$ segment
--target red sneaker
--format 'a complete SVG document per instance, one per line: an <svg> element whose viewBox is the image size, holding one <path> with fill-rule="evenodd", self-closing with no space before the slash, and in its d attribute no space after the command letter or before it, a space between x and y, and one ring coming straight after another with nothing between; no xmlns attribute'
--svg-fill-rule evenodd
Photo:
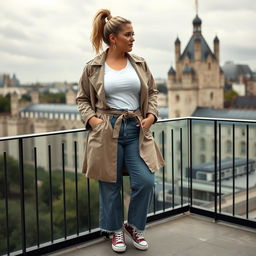
<svg viewBox="0 0 256 256"><path fill-rule="evenodd" d="M138 231L134 228L126 223L124 226L124 229L125 231L132 240L133 241L133 245L138 249L143 250L147 250L148 248L148 244L143 235L143 233Z"/></svg>
<svg viewBox="0 0 256 256"><path fill-rule="evenodd" d="M124 235L123 231L118 231L120 232L114 232L112 239L112 247L113 251L118 252L124 252L126 250L126 246L125 242Z"/></svg>

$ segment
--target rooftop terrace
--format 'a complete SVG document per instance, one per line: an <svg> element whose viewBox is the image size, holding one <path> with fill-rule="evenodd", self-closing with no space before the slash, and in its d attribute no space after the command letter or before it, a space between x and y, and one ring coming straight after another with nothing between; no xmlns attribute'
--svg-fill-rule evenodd
<svg viewBox="0 0 256 256"><path fill-rule="evenodd" d="M255 256L256 248L256 232L255 230L225 223L220 221L216 222L209 218L193 214L186 213L173 217L164 219L160 221L156 221L148 225L145 232L145 236L149 242L150 248L144 252L137 250L132 244L130 239L126 236L127 249L125 253L126 256L142 255L153 256L159 255L164 256L201 256L211 255L226 256ZM78 256L90 255L96 256L107 255L118 255L111 248L111 241L103 238L99 238L89 242L83 243L49 255Z"/></svg>

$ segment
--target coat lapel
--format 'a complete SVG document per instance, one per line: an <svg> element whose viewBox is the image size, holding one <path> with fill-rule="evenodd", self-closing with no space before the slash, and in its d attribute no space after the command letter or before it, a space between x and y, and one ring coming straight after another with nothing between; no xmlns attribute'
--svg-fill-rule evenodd
<svg viewBox="0 0 256 256"><path fill-rule="evenodd" d="M90 65L90 70L91 70L90 74L89 79L97 94L99 99L105 104L106 100L105 94L103 80L104 82L104 65L106 57L106 51L105 51L99 55L92 60L92 61L87 64Z"/></svg>
<svg viewBox="0 0 256 256"><path fill-rule="evenodd" d="M148 80L148 78L144 69L143 68L142 64L144 61L140 59L136 58L136 57L129 54L127 54L129 59L131 63L138 75L141 83L140 101L140 107L142 111L144 108L144 103L147 98L148 88L148 84L147 86Z"/></svg>

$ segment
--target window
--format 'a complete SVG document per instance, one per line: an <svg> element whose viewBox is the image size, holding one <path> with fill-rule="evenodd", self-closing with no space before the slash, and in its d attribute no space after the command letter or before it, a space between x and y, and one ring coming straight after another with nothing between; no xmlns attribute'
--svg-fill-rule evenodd
<svg viewBox="0 0 256 256"><path fill-rule="evenodd" d="M201 172L198 171L196 174L196 179L203 180L207 180L207 175L205 173Z"/></svg>
<svg viewBox="0 0 256 256"><path fill-rule="evenodd" d="M240 145L240 152L241 154L245 154L246 152L246 143L245 142L241 142Z"/></svg>
<svg viewBox="0 0 256 256"><path fill-rule="evenodd" d="M208 63L208 70L212 69L211 68L211 63Z"/></svg>
<svg viewBox="0 0 256 256"><path fill-rule="evenodd" d="M200 163L205 163L205 156L206 155L202 154L200 156Z"/></svg>
<svg viewBox="0 0 256 256"><path fill-rule="evenodd" d="M230 137L231 133L231 127L228 127L227 129L227 133Z"/></svg>
<svg viewBox="0 0 256 256"><path fill-rule="evenodd" d="M214 97L214 93L212 91L210 94L210 98L212 101Z"/></svg>
<svg viewBox="0 0 256 256"><path fill-rule="evenodd" d="M205 150L206 148L206 142L204 138L201 138L200 141L200 148L201 150Z"/></svg>
<svg viewBox="0 0 256 256"><path fill-rule="evenodd" d="M175 96L176 102L179 102L180 100L180 96L178 94Z"/></svg>
<svg viewBox="0 0 256 256"><path fill-rule="evenodd" d="M231 153L232 151L232 146L231 141L227 141L226 146L226 153Z"/></svg>
<svg viewBox="0 0 256 256"><path fill-rule="evenodd" d="M241 128L241 135L244 136L245 136L245 128Z"/></svg>

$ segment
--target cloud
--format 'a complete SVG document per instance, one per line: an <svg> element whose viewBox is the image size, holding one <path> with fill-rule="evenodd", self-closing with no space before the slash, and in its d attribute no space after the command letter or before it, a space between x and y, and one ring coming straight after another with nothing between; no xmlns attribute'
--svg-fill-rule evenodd
<svg viewBox="0 0 256 256"><path fill-rule="evenodd" d="M96 12L102 8L109 8L114 16L119 15L131 20L135 31L135 42L134 53L141 56L145 57L154 76L166 78L168 69L174 61L174 42L178 34L181 41L181 46L183 51L192 34L192 21L195 16L195 10L194 1L188 0L177 1L173 0L140 0L121 1L113 0L106 1L100 0L28 0L24 1L16 0L9 0L1 2L0 49L0 72L16 73L22 82L33 81L36 77L43 81L62 80L78 81L81 71L86 62L94 56L90 41L92 20ZM249 63L252 67L256 66L255 44L256 36L254 32L256 8L256 0L232 1L212 0L199 1L199 15L203 22L202 27L203 35L212 49L212 41L217 33L220 40L221 52L221 62L232 59L236 62Z"/></svg>

